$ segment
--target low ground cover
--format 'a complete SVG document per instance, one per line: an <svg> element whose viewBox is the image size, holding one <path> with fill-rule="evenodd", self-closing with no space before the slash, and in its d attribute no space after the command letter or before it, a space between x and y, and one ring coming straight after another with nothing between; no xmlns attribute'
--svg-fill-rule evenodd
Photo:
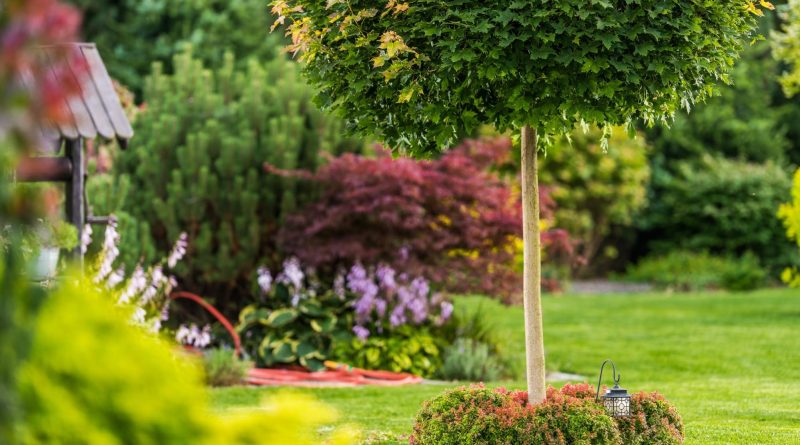
<svg viewBox="0 0 800 445"><path fill-rule="evenodd" d="M800 293L786 288L744 293L694 293L678 294L656 293L635 295L547 297L544 302L548 364L549 369L585 375L590 383L596 381L599 364L607 357L613 358L621 370L622 385L631 391L659 391L675 403L686 424L686 444L779 444L800 443L800 349L788 346L795 344L800 333ZM403 443L421 403L455 384L390 388L301 389L297 392L309 393L339 410L342 415L340 423L359 423L372 439L371 443ZM506 341L505 350L519 366L517 374L521 376L524 359L522 312L519 307L506 307L481 297L464 297L456 300L456 306L482 311ZM282 390L239 388L212 390L213 406L223 411L255 408L263 397ZM488 385L525 388L520 377L519 381Z"/></svg>

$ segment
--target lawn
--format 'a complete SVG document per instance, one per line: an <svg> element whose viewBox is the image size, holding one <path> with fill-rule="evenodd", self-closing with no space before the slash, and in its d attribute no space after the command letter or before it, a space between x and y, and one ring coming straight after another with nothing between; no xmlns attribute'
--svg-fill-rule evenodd
<svg viewBox="0 0 800 445"><path fill-rule="evenodd" d="M707 293L545 297L544 306L548 369L586 375L589 382L596 383L598 367L606 357L614 358L622 376L621 385L631 391L659 391L676 404L686 423L687 444L800 444L800 291L776 289L747 293ZM422 385L399 388L303 389L340 410L342 423L356 423L371 435L374 443L396 443L409 431L419 404L449 386ZM464 297L457 300L457 306L470 310L481 310L505 340L506 351L520 364L519 375L524 365L524 347L521 308L505 307L481 297ZM214 404L219 410L246 409L277 389L230 388L211 391ZM519 380L502 385L520 388L524 386Z"/></svg>

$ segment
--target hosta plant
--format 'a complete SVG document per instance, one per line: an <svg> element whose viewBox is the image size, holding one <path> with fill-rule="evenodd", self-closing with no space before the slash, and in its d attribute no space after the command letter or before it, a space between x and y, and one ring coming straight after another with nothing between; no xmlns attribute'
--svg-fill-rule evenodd
<svg viewBox="0 0 800 445"><path fill-rule="evenodd" d="M295 259L289 259L284 264L283 270L273 281L269 272L262 268L257 279L262 293L261 302L246 306L240 313L237 329L243 337L245 348L260 366L273 366L283 364L299 364L312 370L324 369L323 361L329 356L334 339L344 339L349 337L349 311L343 298L330 288L322 288L314 279L301 269L299 262Z"/></svg>

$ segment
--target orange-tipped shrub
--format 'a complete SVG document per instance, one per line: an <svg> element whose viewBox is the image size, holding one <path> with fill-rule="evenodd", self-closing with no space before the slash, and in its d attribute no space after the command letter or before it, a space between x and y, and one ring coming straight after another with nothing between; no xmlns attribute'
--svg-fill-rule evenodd
<svg viewBox="0 0 800 445"><path fill-rule="evenodd" d="M425 403L418 414L410 440L410 445L453 445L490 444L545 445L675 445L683 444L683 423L675 408L657 393L638 393L631 397L631 417L613 419L608 416L600 403L595 401L595 390L589 384L565 385L559 390L549 387L545 402L534 405L528 404L527 395L524 391L509 391L502 388L491 390L479 385L450 390Z"/></svg>

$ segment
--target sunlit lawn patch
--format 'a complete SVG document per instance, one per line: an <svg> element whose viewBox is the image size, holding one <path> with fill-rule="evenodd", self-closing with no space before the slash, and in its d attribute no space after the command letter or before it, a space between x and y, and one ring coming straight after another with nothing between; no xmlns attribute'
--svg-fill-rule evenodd
<svg viewBox="0 0 800 445"><path fill-rule="evenodd" d="M623 386L632 391L659 391L676 404L686 423L687 444L787 444L800 442L800 348L796 347L800 333L800 291L778 289L746 293L705 293L546 297L544 310L548 368L587 376L590 382L596 378L598 365L607 357L612 357L620 368ZM411 387L383 388L301 389L337 408L342 415L341 423L357 423L373 435L374 443L400 443L410 430L414 416L422 402L443 390L447 386L421 385ZM457 305L474 309L479 306L507 341L506 349L515 359L520 377L524 364L522 313L519 307L506 307L479 297L457 298ZM265 393L274 393L275 389L234 388L212 391L214 403L219 410L247 408L255 405ZM522 388L523 382L503 383L507 387Z"/></svg>

